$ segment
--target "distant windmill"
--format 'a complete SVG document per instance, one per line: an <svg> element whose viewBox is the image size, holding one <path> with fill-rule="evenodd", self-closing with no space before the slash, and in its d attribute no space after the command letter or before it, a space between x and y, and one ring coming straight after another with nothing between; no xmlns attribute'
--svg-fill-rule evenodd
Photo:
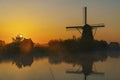
<svg viewBox="0 0 120 80"><path fill-rule="evenodd" d="M94 36L96 33L97 28L101 27L105 27L104 24L91 25L87 24L87 7L84 8L85 14L85 20L84 18L85 22L84 20L84 26L74 26L66 27L66 29L76 29L80 32L79 28L80 29L84 30L82 32L81 40L85 40L83 41L90 40L88 41L93 40L94 40ZM95 29L95 33L93 35L93 31L91 30Z"/></svg>

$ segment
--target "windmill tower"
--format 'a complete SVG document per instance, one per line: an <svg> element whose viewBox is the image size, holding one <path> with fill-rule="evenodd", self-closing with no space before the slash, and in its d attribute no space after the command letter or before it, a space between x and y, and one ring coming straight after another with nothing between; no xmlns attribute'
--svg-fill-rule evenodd
<svg viewBox="0 0 120 80"><path fill-rule="evenodd" d="M95 25L89 25L87 22L87 7L84 7L84 14L85 12L84 17L84 25L82 26L70 26L65 28L68 29L77 29L80 33L80 28L82 31L82 33L81 40L86 41L93 41L94 40L94 36L96 32L97 28L104 27L105 27L104 24L100 24L99 26L99 24ZM93 33L93 29L95 29L94 35Z"/></svg>

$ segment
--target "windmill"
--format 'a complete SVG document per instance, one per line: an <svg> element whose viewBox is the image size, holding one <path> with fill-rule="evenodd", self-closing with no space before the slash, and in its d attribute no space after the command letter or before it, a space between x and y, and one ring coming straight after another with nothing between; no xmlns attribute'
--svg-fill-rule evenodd
<svg viewBox="0 0 120 80"><path fill-rule="evenodd" d="M95 75L104 76L104 73L102 72L97 72L95 68L95 71L92 70L92 64L90 64L84 63L86 64L82 64L82 70L80 70L80 68L76 70L67 70L66 73L69 74L84 74L84 79L82 80L87 80L87 77L90 75Z"/></svg>
<svg viewBox="0 0 120 80"><path fill-rule="evenodd" d="M85 17L84 21L84 25L82 26L70 26L65 28L68 29L77 29L81 34L80 30L81 28L82 32L81 40L86 41L86 40L89 41L87 40L92 41L94 40L94 37L96 33L97 28L104 27L105 27L104 24L103 24L89 25L87 22L87 7L84 7L84 14L85 12L84 16L85 14L84 19ZM95 29L94 35L93 33L93 29Z"/></svg>

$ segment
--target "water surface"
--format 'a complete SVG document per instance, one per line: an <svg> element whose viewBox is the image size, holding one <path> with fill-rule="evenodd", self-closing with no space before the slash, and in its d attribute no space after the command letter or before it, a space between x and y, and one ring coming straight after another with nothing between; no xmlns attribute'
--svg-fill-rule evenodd
<svg viewBox="0 0 120 80"><path fill-rule="evenodd" d="M16 56L11 57L1 56L0 67L0 80L84 80L86 75L87 80L120 80L120 75L119 77L120 71L120 52L97 52L93 53L55 53L49 53L49 56L48 53L44 53L39 55L35 55L35 57L32 56L34 55L28 55L16 57Z"/></svg>

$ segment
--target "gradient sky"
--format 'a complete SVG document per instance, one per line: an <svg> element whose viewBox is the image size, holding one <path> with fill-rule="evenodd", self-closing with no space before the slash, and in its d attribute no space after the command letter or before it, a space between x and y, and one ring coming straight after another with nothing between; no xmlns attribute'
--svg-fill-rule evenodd
<svg viewBox="0 0 120 80"><path fill-rule="evenodd" d="M0 38L1 40L5 40L7 42L11 42L12 40L11 38L16 36L16 35L20 33L23 34L24 37L28 38L32 38L33 41L39 43L45 43L52 39L65 39L72 38L73 35L76 35L78 37L82 36L75 30L71 31L67 31L65 28L66 26L83 25L83 7L86 6L88 7L88 22L89 24L93 24L104 23L106 27L98 29L97 33L95 37L96 39L101 40L105 40L109 42L111 41L115 41L120 42L120 36L119 38L120 32L120 0L0 0Z"/></svg>

